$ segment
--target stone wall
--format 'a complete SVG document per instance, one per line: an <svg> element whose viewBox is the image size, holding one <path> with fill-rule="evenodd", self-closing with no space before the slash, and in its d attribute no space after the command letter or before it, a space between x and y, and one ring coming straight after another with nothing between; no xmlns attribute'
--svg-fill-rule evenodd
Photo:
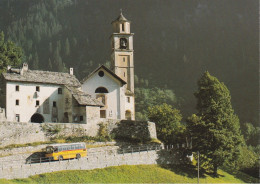
<svg viewBox="0 0 260 184"><path fill-rule="evenodd" d="M118 153L118 148L106 149L108 148L92 148L92 151L90 148L88 156L77 160L77 159L60 161L40 163L29 164L19 163L15 165L0 165L0 178L12 179L15 178L26 178L32 175L65 170L88 170L98 168L103 168L111 166L128 165L132 165L147 164L145 165L154 164L173 164L177 163L173 156L171 152L166 150L156 150L144 151L146 150L141 151L126 153Z"/></svg>
<svg viewBox="0 0 260 184"><path fill-rule="evenodd" d="M10 122L5 122L7 121L0 122L0 147L12 144L21 144L37 142L48 141L52 138L56 136L97 136L99 128L99 124L102 123L107 124L108 132L113 133L118 137L130 139L134 139L137 138L141 140L146 140L156 138L156 131L155 124L151 122L140 121L130 121L106 119L99 119L99 121L91 121L86 124L70 123L32 123Z"/></svg>

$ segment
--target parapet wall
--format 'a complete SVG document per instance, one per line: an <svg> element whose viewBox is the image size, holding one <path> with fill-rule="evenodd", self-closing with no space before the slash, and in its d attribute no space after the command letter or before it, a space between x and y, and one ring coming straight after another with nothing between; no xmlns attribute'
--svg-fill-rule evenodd
<svg viewBox="0 0 260 184"><path fill-rule="evenodd" d="M148 140L146 139L156 138L156 131L155 124L150 122L127 121L121 120L102 119L98 122L90 122L86 124L68 123L32 123L10 122L4 121L0 122L0 147L6 146L12 144L23 144L28 143L48 141L52 138L56 136L79 136L77 137L86 136L97 136L99 128L99 124L102 123L107 124L108 132L111 133L115 133L117 137L132 138L138 137L142 140Z"/></svg>

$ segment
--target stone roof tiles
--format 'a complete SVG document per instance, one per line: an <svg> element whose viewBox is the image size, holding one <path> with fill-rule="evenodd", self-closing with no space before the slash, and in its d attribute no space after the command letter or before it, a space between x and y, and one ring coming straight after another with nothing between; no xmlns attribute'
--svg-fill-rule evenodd
<svg viewBox="0 0 260 184"><path fill-rule="evenodd" d="M77 102L81 105L98 106L104 106L104 104L98 100L91 97L92 96L82 91L78 88L66 86L67 88L71 93Z"/></svg>
<svg viewBox="0 0 260 184"><path fill-rule="evenodd" d="M66 85L71 86L80 87L81 85L77 78L73 75L68 74L70 73L53 72L47 71L31 70L25 71L21 74L22 73L17 71L20 69L10 69L8 72L4 73L2 73L3 77L8 81L26 82L39 83L53 84Z"/></svg>

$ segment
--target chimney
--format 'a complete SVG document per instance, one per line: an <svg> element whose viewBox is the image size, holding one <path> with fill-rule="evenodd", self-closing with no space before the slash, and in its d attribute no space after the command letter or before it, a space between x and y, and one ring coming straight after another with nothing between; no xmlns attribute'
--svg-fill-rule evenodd
<svg viewBox="0 0 260 184"><path fill-rule="evenodd" d="M20 69L20 75L23 75L25 71L26 73L28 70L28 64L27 63L23 63L22 69Z"/></svg>
<svg viewBox="0 0 260 184"><path fill-rule="evenodd" d="M24 72L28 71L28 64L27 63L23 63L23 65L22 69Z"/></svg>
<svg viewBox="0 0 260 184"><path fill-rule="evenodd" d="M11 69L11 65L8 65L7 67L7 71L9 71Z"/></svg>
<svg viewBox="0 0 260 184"><path fill-rule="evenodd" d="M70 68L70 73L69 71L70 75L73 75L73 68Z"/></svg>

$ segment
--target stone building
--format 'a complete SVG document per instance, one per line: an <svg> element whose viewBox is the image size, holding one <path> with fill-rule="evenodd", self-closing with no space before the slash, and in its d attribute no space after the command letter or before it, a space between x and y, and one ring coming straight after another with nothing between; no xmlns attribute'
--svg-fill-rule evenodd
<svg viewBox="0 0 260 184"><path fill-rule="evenodd" d="M30 122L71 122L86 123L94 119L96 120L101 118L112 119L122 119L135 120L134 78L133 40L133 33L130 32L130 22L121 13L117 19L112 22L113 29L113 33L110 38L112 50L111 57L112 70L109 69L103 65L99 67L86 77L80 83L77 78L73 75L73 68L70 68L70 73L51 72L47 71L29 70L28 66L25 62L20 70L9 67L5 73L2 73L1 79L0 98L0 106L5 114L7 121Z"/></svg>

